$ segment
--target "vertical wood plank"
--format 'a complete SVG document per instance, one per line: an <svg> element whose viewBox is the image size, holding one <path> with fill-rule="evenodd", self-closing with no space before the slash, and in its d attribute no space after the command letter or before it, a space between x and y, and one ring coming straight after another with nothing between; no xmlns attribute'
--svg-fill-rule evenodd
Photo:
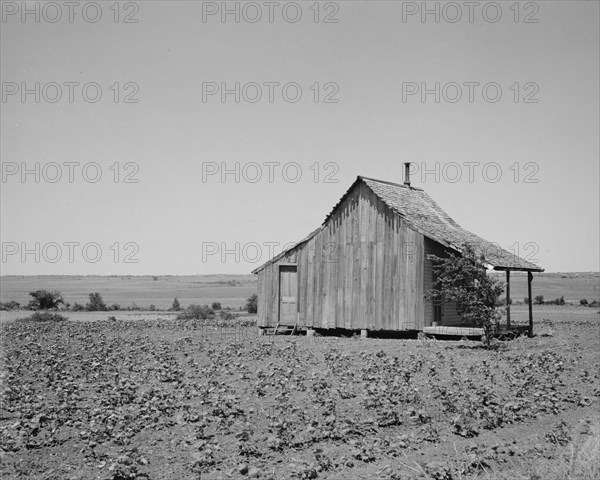
<svg viewBox="0 0 600 480"><path fill-rule="evenodd" d="M344 259L346 254L345 241L345 223L346 212L344 208L341 208L339 216L339 227L336 234L337 250L336 263L335 263L337 274L337 302L334 328L338 328L344 325L345 305L345 266Z"/></svg>
<svg viewBox="0 0 600 480"><path fill-rule="evenodd" d="M425 301L423 288L424 284L424 272L425 268L424 259L424 236L416 232L413 235L416 247L415 269L416 267L416 302L413 325L410 327L414 329L422 330L424 326L424 314L425 316L424 305Z"/></svg>
<svg viewBox="0 0 600 480"><path fill-rule="evenodd" d="M265 302L266 299L263 291L265 270L264 269L258 273L257 277L258 287L257 289L259 297L257 312L257 322L258 326L264 326L265 324L264 314Z"/></svg>
<svg viewBox="0 0 600 480"><path fill-rule="evenodd" d="M315 238L315 264L314 268L315 272L315 295L314 299L315 305L315 316L314 325L320 328L322 327L322 282L323 270L322 272L323 264L323 230Z"/></svg>
<svg viewBox="0 0 600 480"><path fill-rule="evenodd" d="M408 286L407 277L407 262L405 250L406 250L407 232L402 220L399 217L396 239L398 246L398 290L397 295L399 303L397 310L395 322L396 322L396 329L402 330L406 321L406 318L408 306L406 298L406 291Z"/></svg>
<svg viewBox="0 0 600 480"><path fill-rule="evenodd" d="M383 306L384 298L384 255L385 247L384 243L385 233L385 216L384 207L382 202L378 197L377 202L377 213L376 228L377 232L376 253L377 258L376 263L377 278L376 279L375 322L374 329L377 330L383 329L384 321L384 310Z"/></svg>
<svg viewBox="0 0 600 480"><path fill-rule="evenodd" d="M326 281L326 300L327 310L326 317L327 328L331 328L334 324L335 306L337 298L337 294L335 290L335 284L334 280L335 276L335 265L333 261L335 253L335 226L337 219L337 213L330 223L328 230L326 264L325 263Z"/></svg>
<svg viewBox="0 0 600 480"><path fill-rule="evenodd" d="M353 249L353 255L352 276L353 280L352 289L352 315L350 324L352 329L357 328L360 305L360 238L359 217L359 197L358 192L353 192L352 209L353 213L352 220L352 236L354 248Z"/></svg>
<svg viewBox="0 0 600 480"><path fill-rule="evenodd" d="M389 329L394 330L398 328L398 322L397 311L399 303L399 284L398 257L397 226L399 219L397 215L390 211L391 225L390 249L391 255L390 275L391 285L391 301Z"/></svg>
<svg viewBox="0 0 600 480"><path fill-rule="evenodd" d="M352 207L350 203L348 203L347 208L348 213L346 221L346 238L345 242L347 251L344 259L345 265L345 305L344 328L351 329L352 313L352 298L353 280L352 271L354 250L352 234Z"/></svg>
<svg viewBox="0 0 600 480"><path fill-rule="evenodd" d="M376 265L377 215L376 198L373 192L369 192L368 227L368 262L369 268L368 272L369 278L367 293L367 323L368 327L366 328L373 330L375 327L375 318L376 272Z"/></svg>
<svg viewBox="0 0 600 480"><path fill-rule="evenodd" d="M507 328L511 328L510 304L510 272L508 269L506 272L506 302L507 324Z"/></svg>
<svg viewBox="0 0 600 480"><path fill-rule="evenodd" d="M432 283L432 277L433 273L432 268L432 262L427 256L432 253L431 248L431 242L428 238L424 238L424 256L423 291L425 295L430 290ZM429 299L424 299L424 326L431 326L433 319L433 302Z"/></svg>
<svg viewBox="0 0 600 480"><path fill-rule="evenodd" d="M307 281L306 296L307 294L306 303L306 326L314 326L315 311L314 310L315 288L315 273L314 269L315 257L315 237L314 237L308 241L306 253L307 253Z"/></svg>
<svg viewBox="0 0 600 480"><path fill-rule="evenodd" d="M383 256L384 268L383 289L384 293L383 300L383 315L382 330L389 330L391 303L391 280L390 282L391 271L390 238L390 220L389 209L384 205L384 251Z"/></svg>
<svg viewBox="0 0 600 480"><path fill-rule="evenodd" d="M321 289L320 293L321 315L321 328L328 328L329 320L329 307L328 303L329 299L329 293L328 289L329 285L329 280L328 276L329 270L329 264L328 260L329 250L329 242L331 223L331 219L330 221L323 230L323 235L322 254L320 266L321 276Z"/></svg>
<svg viewBox="0 0 600 480"><path fill-rule="evenodd" d="M413 321L413 317L412 313L414 306L413 294L414 284L414 257L413 253L414 249L412 233L412 230L403 227L402 232L402 250L403 276L404 284L402 290L402 297L403 305L400 329L410 329Z"/></svg>
<svg viewBox="0 0 600 480"><path fill-rule="evenodd" d="M532 337L533 335L533 322L532 299L532 282L533 276L530 270L527 272L528 282L528 302L529 324L529 336Z"/></svg>
<svg viewBox="0 0 600 480"><path fill-rule="evenodd" d="M275 325L278 314L278 302L277 295L278 285L278 281L276 273L277 267L277 263L274 263L269 266L270 273L269 271L270 282L269 280L270 298L270 312L269 325Z"/></svg>
<svg viewBox="0 0 600 480"><path fill-rule="evenodd" d="M338 292L337 282L338 278L337 262L337 258L339 254L338 247L337 236L339 229L340 216L338 211L332 223L332 229L330 237L330 245L329 266L330 270L329 275L329 287L330 297L329 302L330 306L329 319L329 328L335 328L337 314Z"/></svg>
<svg viewBox="0 0 600 480"><path fill-rule="evenodd" d="M300 253L300 259L298 267L299 291L300 289L299 302L299 326L306 326L306 313L307 293L308 267L307 250L308 242L304 244Z"/></svg>
<svg viewBox="0 0 600 480"><path fill-rule="evenodd" d="M359 264L360 273L359 278L359 308L357 318L357 324L354 328L367 329L368 325L367 320L367 292L369 267L368 262L368 195L369 189L362 183L360 190L360 195L359 199L360 203L359 216L360 255Z"/></svg>

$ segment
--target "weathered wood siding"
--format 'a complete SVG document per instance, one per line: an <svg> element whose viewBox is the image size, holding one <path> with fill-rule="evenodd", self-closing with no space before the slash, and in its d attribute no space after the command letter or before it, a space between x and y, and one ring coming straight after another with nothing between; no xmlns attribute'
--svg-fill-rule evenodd
<svg viewBox="0 0 600 480"><path fill-rule="evenodd" d="M279 314L279 264L296 264L296 249L288 252L278 261L267 265L262 270L258 272L258 293L259 299L257 313L257 325L264 327L277 325Z"/></svg>
<svg viewBox="0 0 600 480"><path fill-rule="evenodd" d="M259 272L259 326L276 326L278 317L278 271L280 264L297 263L299 324L306 327L384 330L422 330L425 311L424 290L424 237L410 228L365 185L361 183L349 193L322 229L314 236Z"/></svg>

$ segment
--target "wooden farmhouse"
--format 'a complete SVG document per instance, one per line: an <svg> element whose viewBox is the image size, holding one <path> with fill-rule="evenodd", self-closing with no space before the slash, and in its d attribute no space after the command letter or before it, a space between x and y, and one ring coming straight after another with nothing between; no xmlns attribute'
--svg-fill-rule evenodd
<svg viewBox="0 0 600 480"><path fill-rule="evenodd" d="M334 329L361 330L364 336L369 331L418 331L461 334L463 325L454 304L434 305L424 295L431 287L434 271L430 255L443 256L451 252L459 253L466 242L486 258L489 268L506 271L507 289L507 325L510 329L510 271L527 271L529 294L529 334L533 333L531 298L532 272L543 272L541 268L460 227L424 190L410 186L407 164L404 185L359 176L331 211L321 226L302 240L253 271L258 277L258 326L264 328L296 327L311 332L315 329Z"/></svg>

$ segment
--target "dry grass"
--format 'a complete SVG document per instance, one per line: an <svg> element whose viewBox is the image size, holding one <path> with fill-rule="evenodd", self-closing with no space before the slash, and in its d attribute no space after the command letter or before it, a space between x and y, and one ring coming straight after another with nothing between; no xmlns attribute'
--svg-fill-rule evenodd
<svg viewBox="0 0 600 480"><path fill-rule="evenodd" d="M592 428L591 436L578 448L572 445L570 447L570 454L566 462L560 465L560 476L554 477L569 480L596 480L600 478L600 423L596 423Z"/></svg>
<svg viewBox="0 0 600 480"><path fill-rule="evenodd" d="M589 435L584 436L581 441L572 443L565 447L564 451L551 460L538 463L527 471L527 476L523 477L518 477L524 480L596 480L600 479L600 424L596 418L590 428Z"/></svg>

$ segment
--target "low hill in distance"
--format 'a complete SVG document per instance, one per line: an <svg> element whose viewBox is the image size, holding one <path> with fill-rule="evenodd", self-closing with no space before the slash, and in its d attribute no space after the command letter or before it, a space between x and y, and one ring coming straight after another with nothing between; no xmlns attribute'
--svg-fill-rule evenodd
<svg viewBox="0 0 600 480"><path fill-rule="evenodd" d="M99 292L107 305L116 303L124 307L130 306L134 303L143 308L153 305L159 309L166 309L170 307L174 298L177 297L182 307L192 304L210 304L215 301L235 309L244 306L247 298L257 292L257 277L253 275L214 275L167 276L0 276L0 302L14 300L26 306L30 299L29 292L40 289L57 290L61 292L66 302L84 304L88 302L88 295L92 292ZM565 301L578 305L580 300L586 298L589 302L600 299L600 274L596 272L581 272L547 273L535 273L532 288L533 296L543 295L545 300L552 300L564 296ZM511 272L511 297L515 302L522 301L527 295L527 275L522 272ZM491 272L500 280L505 280L505 272Z"/></svg>

